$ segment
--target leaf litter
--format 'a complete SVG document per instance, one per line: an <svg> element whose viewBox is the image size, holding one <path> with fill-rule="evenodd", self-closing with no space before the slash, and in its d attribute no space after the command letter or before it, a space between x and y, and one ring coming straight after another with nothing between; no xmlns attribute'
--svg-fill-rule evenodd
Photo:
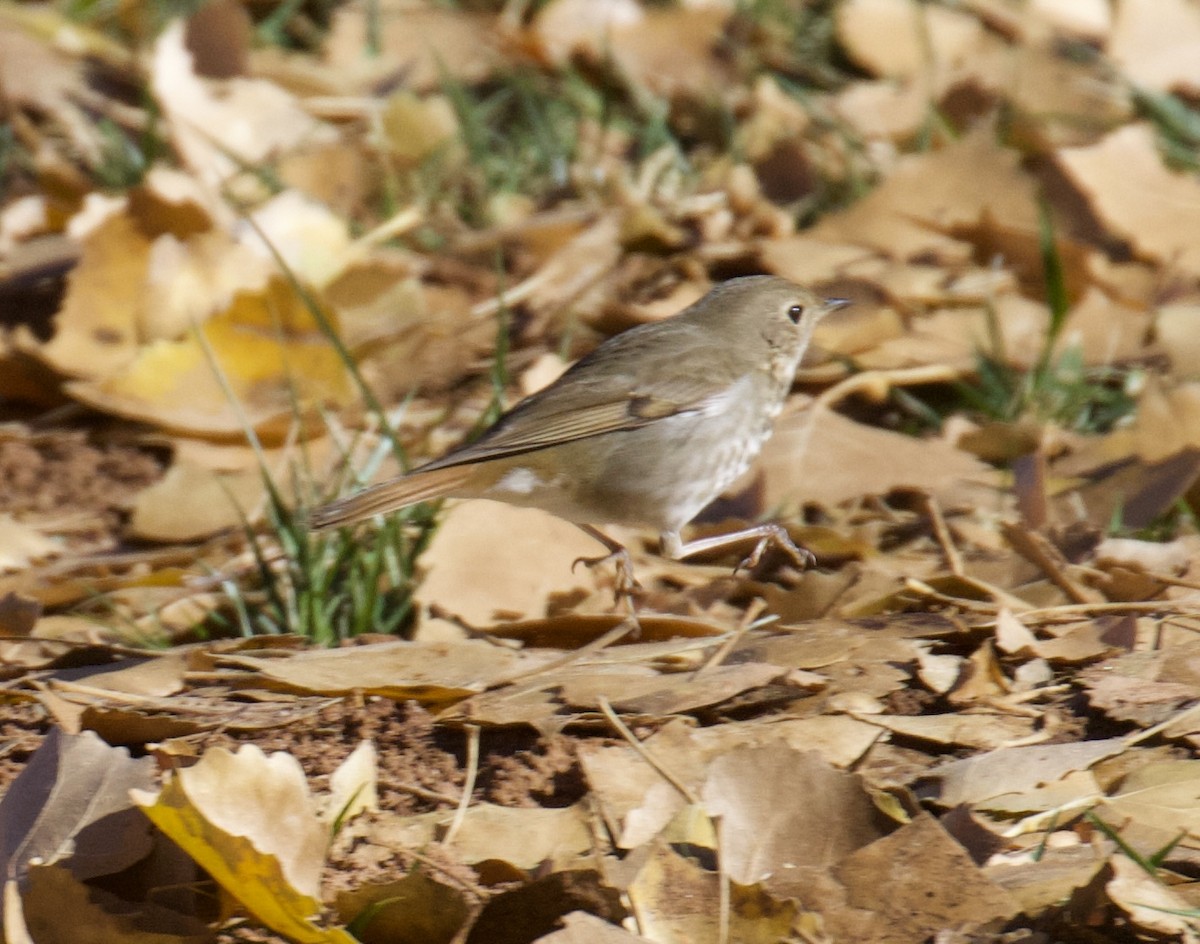
<svg viewBox="0 0 1200 944"><path fill-rule="evenodd" d="M272 21L232 0L214 0L189 19L78 23L50 7L0 10L0 74L12 130L0 151L0 660L5 685L0 830L5 851L4 938L14 941L99 940L490 941L1073 940L1100 933L1150 941L1200 938L1200 744L1195 411L1197 6L1189 1L938 5L905 0L708 6L555 0L539 5L340 4L327 20ZM856 303L819 331L777 432L753 470L694 525L699 534L773 514L820 559L817 570L734 572L732 557L682 564L657 558L639 532L621 532L642 583L636 632L613 602L610 574L570 566L596 549L573 528L538 512L465 502L398 530L411 549L371 572L415 589L401 639L365 634L324 650L293 633L227 638L246 614L304 588L272 583L303 546L280 510L395 470L390 435L416 458L459 443L500 400L535 391L605 335L674 313L720 278L760 270L788 276ZM324 585L313 599L362 591Z"/></svg>

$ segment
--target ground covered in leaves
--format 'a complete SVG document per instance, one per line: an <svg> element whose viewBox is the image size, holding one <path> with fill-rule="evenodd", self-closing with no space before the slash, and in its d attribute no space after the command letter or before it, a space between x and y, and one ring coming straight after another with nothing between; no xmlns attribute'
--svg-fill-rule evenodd
<svg viewBox="0 0 1200 944"><path fill-rule="evenodd" d="M0 4L0 841L4 941L314 941L319 942L1063 942L1200 940L1200 185L1200 4L1192 0L858 0L245 3L211 0L184 18L168 4ZM352 532L308 534L304 509L457 443L610 334L675 313L721 278L770 271L855 303L822 324L775 434L755 467L690 530L697 536L771 516L818 557L805 573L772 558L745 573L737 555L681 564L657 556L652 534L612 530L632 551L640 588L630 607L614 600L612 570L570 566L598 549L584 533L548 515L479 501L416 509Z"/></svg>

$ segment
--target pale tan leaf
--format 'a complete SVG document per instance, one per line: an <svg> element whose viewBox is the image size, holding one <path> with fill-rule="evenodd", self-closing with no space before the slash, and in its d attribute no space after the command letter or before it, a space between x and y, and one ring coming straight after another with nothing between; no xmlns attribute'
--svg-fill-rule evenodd
<svg viewBox="0 0 1200 944"><path fill-rule="evenodd" d="M1108 862L1114 877L1104 886L1110 900L1126 913L1131 924L1140 930L1158 935L1170 935L1179 941L1194 942L1200 932L1200 925L1194 907L1189 907L1189 902L1151 875L1138 863L1124 856L1116 855Z"/></svg>
<svg viewBox="0 0 1200 944"><path fill-rule="evenodd" d="M184 20L176 19L162 32L155 45L151 67L151 86L162 111L173 142L189 169L208 185L217 187L244 166L256 166L271 156L307 141L332 139L334 131L317 123L290 94L271 82L245 78L207 79L197 74L192 55L187 46L187 29Z"/></svg>
<svg viewBox="0 0 1200 944"><path fill-rule="evenodd" d="M1145 88L1160 91L1176 91L1193 94L1200 90L1200 9L1186 0L1122 0L1116 7L1116 13L1108 46L1109 53L1130 81Z"/></svg>
<svg viewBox="0 0 1200 944"><path fill-rule="evenodd" d="M330 776L330 793L324 800L324 819L330 822L337 821L343 823L363 812L377 810L379 806L378 791L378 764L377 752L373 742L369 740L362 740Z"/></svg>
<svg viewBox="0 0 1200 944"><path fill-rule="evenodd" d="M416 699L435 703L455 700L498 683L509 676L532 670L556 657L550 653L525 653L495 646L479 640L460 640L455 642L418 642L400 641L364 647L299 652L288 658L260 658L250 655L226 655L222 661L255 671L278 685L305 693L344 694L359 691L401 699Z"/></svg>
<svg viewBox="0 0 1200 944"><path fill-rule="evenodd" d="M666 844L657 844L629 888L629 895L639 927L654 941L664 944L693 944L698 941L718 940L720 916L718 908L720 875L702 868L692 859L683 857ZM748 944L773 944L787 936L797 913L797 903L777 901L759 886L732 885L730 891L729 935L731 939Z"/></svg>
<svg viewBox="0 0 1200 944"><path fill-rule="evenodd" d="M935 67L963 64L976 50L983 32L983 24L975 17L953 9L922 4L913 0L850 0L837 6L836 24L839 37L851 58L875 76L911 78L932 72Z"/></svg>
<svg viewBox="0 0 1200 944"><path fill-rule="evenodd" d="M301 944L349 944L353 939L345 930L319 928L310 921L319 909L319 881L329 838L325 825L319 819L302 770L295 758L281 751L268 757L255 745L245 744L234 754L223 748L212 748L194 766L176 771L157 794L137 789L131 795L148 817L261 922Z"/></svg>
<svg viewBox="0 0 1200 944"><path fill-rule="evenodd" d="M768 888L786 894L806 871L827 869L847 855L881 837L886 831L859 776L836 770L814 753L764 747L734 750L713 760L703 790L704 807L718 821L719 843L723 862L732 880L746 886L763 881Z"/></svg>
<svg viewBox="0 0 1200 944"><path fill-rule="evenodd" d="M975 804L1003 794L1023 794L1045 784L1055 783L1074 771L1086 770L1099 761L1120 754L1126 746L1122 738L1113 738L1064 744L1023 746L998 749L972 757L943 764L932 771L926 778L934 789L922 792L936 797L939 803L947 807L963 804Z"/></svg>
<svg viewBox="0 0 1200 944"><path fill-rule="evenodd" d="M1058 165L1112 235L1127 242L1138 256L1166 267L1193 274L1200 273L1200 246L1194 238L1200 213L1200 184L1193 176L1167 168L1155 143L1155 132L1150 125L1139 123L1125 126L1090 146L1064 149L1057 153Z"/></svg>
<svg viewBox="0 0 1200 944"><path fill-rule="evenodd" d="M549 595L592 590L597 580L586 568L571 569L576 558L603 555L604 549L576 527L545 512L486 501L457 503L448 511L421 560L426 573L416 595L423 608L435 607L478 627L499 620L542 616Z"/></svg>
<svg viewBox="0 0 1200 944"><path fill-rule="evenodd" d="M584 911L568 913L561 920L563 928L536 939L535 944L637 944L650 940L629 932L618 926L602 920Z"/></svg>
<svg viewBox="0 0 1200 944"><path fill-rule="evenodd" d="M469 808L450 845L462 861L473 864L493 860L509 862L521 869L532 870L545 863L547 868L563 867L589 851L594 845L585 807L579 804L561 808L507 808L489 804L476 804ZM448 823L450 818L448 814L442 822Z"/></svg>

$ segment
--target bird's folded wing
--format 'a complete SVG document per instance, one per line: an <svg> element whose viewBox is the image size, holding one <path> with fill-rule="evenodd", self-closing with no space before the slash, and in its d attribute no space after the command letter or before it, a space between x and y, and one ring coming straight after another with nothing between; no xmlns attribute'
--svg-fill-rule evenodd
<svg viewBox="0 0 1200 944"><path fill-rule="evenodd" d="M673 384L669 391L656 390L654 394L631 391L619 399L581 404L572 404L557 397L553 401L533 399L520 406L478 440L426 465L423 469L433 469L515 455L559 444L623 430L637 429L673 416L709 412L727 400L731 391L727 386L715 390L711 382L698 380Z"/></svg>

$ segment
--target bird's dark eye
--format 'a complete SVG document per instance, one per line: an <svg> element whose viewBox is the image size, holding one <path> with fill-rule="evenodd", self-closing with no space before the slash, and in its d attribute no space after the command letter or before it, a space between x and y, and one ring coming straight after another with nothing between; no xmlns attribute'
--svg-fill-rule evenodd
<svg viewBox="0 0 1200 944"><path fill-rule="evenodd" d="M794 323L798 323L803 315L805 310L804 306L799 304L793 304L788 311L788 316Z"/></svg>

